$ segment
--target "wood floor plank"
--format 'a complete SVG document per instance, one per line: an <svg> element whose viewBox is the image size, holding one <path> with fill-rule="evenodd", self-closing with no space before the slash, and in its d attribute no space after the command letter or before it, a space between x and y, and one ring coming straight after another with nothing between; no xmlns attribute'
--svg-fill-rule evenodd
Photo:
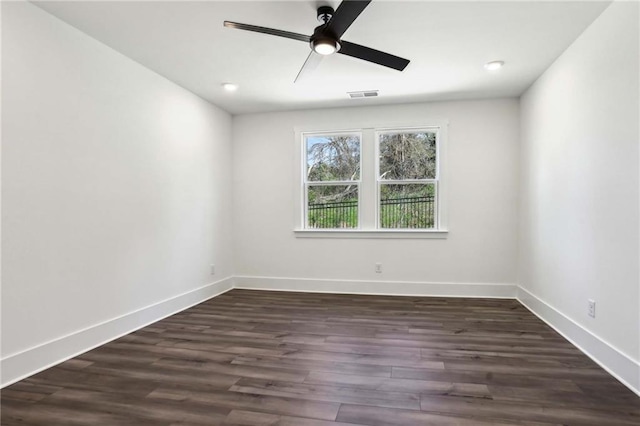
<svg viewBox="0 0 640 426"><path fill-rule="evenodd" d="M160 401L152 398L134 400L122 398L119 394L84 390L64 389L55 393L46 401L50 404L56 404L61 406L82 407L87 411L114 414L130 419L129 422L153 422L157 423L184 422L207 424L223 422L231 410L225 407L198 403L197 401L180 401L164 400Z"/></svg>
<svg viewBox="0 0 640 426"><path fill-rule="evenodd" d="M298 352L305 351L312 353L332 352L342 354L353 354L361 356L348 358L350 359L365 359L369 356L385 357L402 360L425 361L429 361L426 359L421 359L421 348L407 348L391 347L380 345L339 344L325 342L321 344L306 343L295 343L285 342L279 347L288 351L292 357Z"/></svg>
<svg viewBox="0 0 640 426"><path fill-rule="evenodd" d="M427 368L440 370L444 371L444 363L440 361L432 361L424 359L418 356L410 357L399 357L395 358L391 356L382 355L341 353L327 352L319 350L304 350L298 351L292 350L282 357L287 358L313 360L335 362L352 363L365 365L384 366L392 367L399 366L404 366L418 368Z"/></svg>
<svg viewBox="0 0 640 426"><path fill-rule="evenodd" d="M196 402L218 407L233 409L244 409L272 414L297 416L325 420L335 420L340 404L329 402L308 401L294 398L266 396L258 394L220 391L198 392L163 388L161 387L149 394L148 398L160 400Z"/></svg>
<svg viewBox="0 0 640 426"><path fill-rule="evenodd" d="M311 371L305 382L305 383L344 387L351 388L382 391L401 392L405 392L429 395L448 395L475 398L490 398L492 397L487 386L483 384L463 383L457 383L438 381L433 381L402 379L358 376L354 375L331 374L324 372L319 372Z"/></svg>
<svg viewBox="0 0 640 426"><path fill-rule="evenodd" d="M115 365L102 365L88 367L87 372L101 374L107 376L124 377L133 378L143 383L163 383L170 384L174 383L188 385L192 384L197 385L206 385L218 389L227 389L241 378L237 376L233 376L211 372L203 372L196 374L175 369L167 368L160 369L147 366L140 366L132 368L128 367L122 367ZM111 388L105 385L105 390L115 389L119 390L122 387ZM38 380L37 374L33 380Z"/></svg>
<svg viewBox="0 0 640 426"><path fill-rule="evenodd" d="M0 424L4 426L30 425L57 426L118 425L127 425L134 421L136 425L145 426L167 426L168 422L136 418L134 411L123 415L104 412L79 405L67 405L56 402L50 403L46 401L41 401L37 404L23 405L17 405L3 400Z"/></svg>
<svg viewBox="0 0 640 426"><path fill-rule="evenodd" d="M547 404L537 404L520 403L483 399L470 399L464 400L457 398L434 396L422 396L421 401L421 410L434 413L449 414L468 417L472 419L511 421L534 421L564 424L598 426L608 424L614 424L618 426L640 424L640 417L627 413L618 412L615 416L615 422L611 423L613 414L609 412L592 408L578 408L554 407Z"/></svg>
<svg viewBox="0 0 640 426"><path fill-rule="evenodd" d="M515 300L401 297L273 292L235 289L7 387L1 391L1 425L166 426L276 426L553 425L640 425L640 399Z"/></svg>
<svg viewBox="0 0 640 426"><path fill-rule="evenodd" d="M488 388L493 400L500 401L506 401L530 403L534 404L544 401L545 406L574 407L580 406L589 407L595 406L602 411L609 411L617 414L620 411L640 417L640 404L630 404L628 399L620 399L614 396L608 397L599 395L593 396L584 392L569 392L552 388L534 388L490 385Z"/></svg>
<svg viewBox="0 0 640 426"><path fill-rule="evenodd" d="M134 397L138 396L143 397L156 388L158 382L154 381L141 381L136 378L118 375L113 375L110 371L104 372L90 370L80 371L68 370L62 367L46 370L32 379L31 383L38 384L56 383L60 389L67 389L99 390L105 392L115 392L123 396Z"/></svg>
<svg viewBox="0 0 640 426"><path fill-rule="evenodd" d="M297 417L276 415L239 410L233 410L224 421L224 426L355 426L352 424L338 422L319 420Z"/></svg>
<svg viewBox="0 0 640 426"><path fill-rule="evenodd" d="M170 368L195 374L206 372L231 376L256 378L274 380L297 382L303 382L309 371L301 370L294 370L281 367L277 368L255 367L251 366L234 364L226 364L189 359L187 360L182 360L170 358L164 358L152 363L151 366L162 368Z"/></svg>
<svg viewBox="0 0 640 426"><path fill-rule="evenodd" d="M556 378L540 377L528 375L511 375L480 371L469 371L435 370L401 367L392 367L392 378L409 379L416 379L432 381L440 381L462 383L490 384L550 388L554 388L563 390L580 392L580 388L573 380L562 378Z"/></svg>
<svg viewBox="0 0 640 426"><path fill-rule="evenodd" d="M378 407L371 407L346 404L342 405L338 414L337 420L341 422L354 423L360 425L380 426L397 425L427 425L450 426L477 426L527 424L532 425L534 424L543 425L542 423L511 423L499 421L473 419L469 419L441 414L428 413L422 411L406 410ZM549 426L549 423L544 423L545 426Z"/></svg>
<svg viewBox="0 0 640 426"><path fill-rule="evenodd" d="M242 379L228 390L234 392L285 397L297 399L344 403L406 409L420 409L420 396L416 393L396 392L380 390L370 390L352 387L319 385L303 383L303 384L254 380L250 379Z"/></svg>
<svg viewBox="0 0 640 426"><path fill-rule="evenodd" d="M277 357L256 357L238 356L231 362L232 364L249 365L254 367L277 368L288 368L296 370L307 370L322 371L345 374L352 374L379 377L391 377L391 366L363 364L353 363L304 359Z"/></svg>

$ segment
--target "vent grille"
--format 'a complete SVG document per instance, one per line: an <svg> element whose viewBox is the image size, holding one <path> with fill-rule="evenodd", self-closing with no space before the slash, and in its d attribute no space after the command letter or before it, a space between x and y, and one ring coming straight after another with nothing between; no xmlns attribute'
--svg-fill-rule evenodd
<svg viewBox="0 0 640 426"><path fill-rule="evenodd" d="M365 98L372 97L377 97L378 95L378 90L367 90L369 91L348 92L348 96L349 95L351 99Z"/></svg>

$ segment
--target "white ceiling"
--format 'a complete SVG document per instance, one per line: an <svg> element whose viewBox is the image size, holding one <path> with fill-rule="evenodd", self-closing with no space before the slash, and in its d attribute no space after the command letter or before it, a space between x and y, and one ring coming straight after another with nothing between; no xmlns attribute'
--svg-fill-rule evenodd
<svg viewBox="0 0 640 426"><path fill-rule="evenodd" d="M412 60L403 73L342 55L333 55L325 59L310 78L294 84L294 80L309 52L309 46L303 42L222 27L223 20L228 20L286 30L310 35L316 25L316 6L323 4L338 5L339 1L298 1L168 2L164 1L122 2L35 2L38 6L196 94L234 114L275 110L491 97L518 96L545 70L610 3L587 1L490 2L476 1L467 2L393 1L374 0L342 37L346 40L391 53ZM380 90L379 98L350 100L345 92L372 89ZM498 73L488 73L482 65L490 60L503 60L507 65ZM220 84L224 82L236 82L241 88L235 93L224 92Z"/></svg>

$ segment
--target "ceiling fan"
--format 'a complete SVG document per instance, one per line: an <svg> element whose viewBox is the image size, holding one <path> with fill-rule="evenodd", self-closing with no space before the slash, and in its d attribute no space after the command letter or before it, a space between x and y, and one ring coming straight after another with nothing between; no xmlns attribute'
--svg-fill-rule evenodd
<svg viewBox="0 0 640 426"><path fill-rule="evenodd" d="M317 10L317 18L322 24L315 28L312 36L280 30L228 21L224 21L225 27L238 29L283 37L309 43L312 50L295 80L296 81L307 75L317 67L324 56L339 53L401 71L409 64L409 60L377 50L340 39L345 32L369 4L372 0L344 0L335 11L331 6L320 6Z"/></svg>

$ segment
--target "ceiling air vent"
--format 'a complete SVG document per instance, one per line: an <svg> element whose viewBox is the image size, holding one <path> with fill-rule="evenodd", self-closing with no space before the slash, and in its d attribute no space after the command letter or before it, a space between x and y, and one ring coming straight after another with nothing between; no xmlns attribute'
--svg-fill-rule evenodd
<svg viewBox="0 0 640 426"><path fill-rule="evenodd" d="M348 95L353 99L361 98L376 97L378 96L378 90L371 90L367 91L349 92L348 91Z"/></svg>

